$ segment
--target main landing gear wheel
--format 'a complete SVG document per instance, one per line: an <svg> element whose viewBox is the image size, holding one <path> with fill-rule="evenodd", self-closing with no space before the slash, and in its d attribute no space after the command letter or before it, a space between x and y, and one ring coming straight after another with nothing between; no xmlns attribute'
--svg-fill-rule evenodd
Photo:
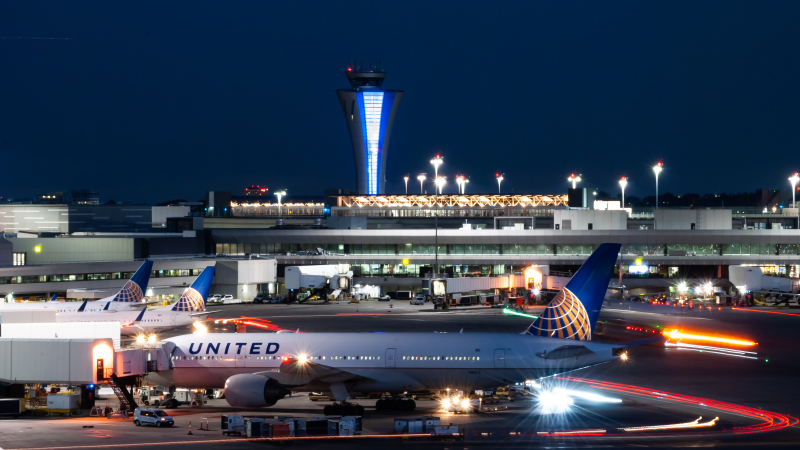
<svg viewBox="0 0 800 450"><path fill-rule="evenodd" d="M341 403L334 403L330 405L326 405L323 411L326 416L332 415L349 416L357 415L364 416L364 407L360 405L346 402Z"/></svg>
<svg viewBox="0 0 800 450"><path fill-rule="evenodd" d="M395 411L414 411L416 407L416 402L412 399L381 399L376 402L376 410Z"/></svg>

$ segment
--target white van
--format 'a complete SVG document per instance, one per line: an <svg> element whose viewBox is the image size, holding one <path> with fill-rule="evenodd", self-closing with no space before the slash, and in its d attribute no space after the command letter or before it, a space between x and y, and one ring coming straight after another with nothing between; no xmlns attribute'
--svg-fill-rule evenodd
<svg viewBox="0 0 800 450"><path fill-rule="evenodd" d="M134 414L134 423L136 426L147 425L153 425L157 427L161 427L165 426L170 427L174 425L174 419L161 409L151 408L136 408Z"/></svg>

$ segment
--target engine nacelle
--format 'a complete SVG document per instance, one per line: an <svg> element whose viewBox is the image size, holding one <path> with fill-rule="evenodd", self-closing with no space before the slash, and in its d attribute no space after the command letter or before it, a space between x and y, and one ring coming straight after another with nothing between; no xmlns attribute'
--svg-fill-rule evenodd
<svg viewBox="0 0 800 450"><path fill-rule="evenodd" d="M275 405L277 402L291 392L285 388L275 380L264 376L253 374L238 374L227 379L225 385L225 397L229 405L236 407L266 407Z"/></svg>

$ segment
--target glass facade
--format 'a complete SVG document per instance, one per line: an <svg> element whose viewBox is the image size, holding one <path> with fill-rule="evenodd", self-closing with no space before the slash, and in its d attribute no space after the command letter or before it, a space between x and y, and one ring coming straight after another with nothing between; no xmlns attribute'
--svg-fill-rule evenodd
<svg viewBox="0 0 800 450"><path fill-rule="evenodd" d="M366 155L368 182L368 194L375 195L379 194L379 180L381 144L381 121L384 92L364 92L360 94L364 100L360 104L362 108L361 114L363 122L362 125Z"/></svg>
<svg viewBox="0 0 800 450"><path fill-rule="evenodd" d="M226 243L218 243L215 248L217 254L242 255L246 254L295 253L299 251L315 251L320 248L332 254L347 255L435 255L436 247L432 244L316 244L264 243L260 244ZM696 256L757 255L761 256L800 255L800 244L774 244L747 243L743 244L624 244L621 251L625 256L669 256L671 252L686 252L686 256ZM588 244L484 244L465 243L461 244L440 244L438 251L440 255L543 255L583 256L592 254L597 245Z"/></svg>
<svg viewBox="0 0 800 450"><path fill-rule="evenodd" d="M94 273L72 274L43 275L23 276L0 277L0 284L13 284L34 283L57 282L84 281L123 279L130 279L134 274L134 272L112 272L110 273ZM201 273L203 269L177 269L173 270L155 270L151 272L151 278L182 277L197 276Z"/></svg>

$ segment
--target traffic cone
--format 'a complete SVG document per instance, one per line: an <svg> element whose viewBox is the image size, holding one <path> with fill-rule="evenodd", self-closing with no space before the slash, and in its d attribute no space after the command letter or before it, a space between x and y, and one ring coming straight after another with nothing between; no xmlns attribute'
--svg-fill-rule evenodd
<svg viewBox="0 0 800 450"><path fill-rule="evenodd" d="M192 435L193 434L192 431L192 423L190 422L189 426L189 430L188 435Z"/></svg>

